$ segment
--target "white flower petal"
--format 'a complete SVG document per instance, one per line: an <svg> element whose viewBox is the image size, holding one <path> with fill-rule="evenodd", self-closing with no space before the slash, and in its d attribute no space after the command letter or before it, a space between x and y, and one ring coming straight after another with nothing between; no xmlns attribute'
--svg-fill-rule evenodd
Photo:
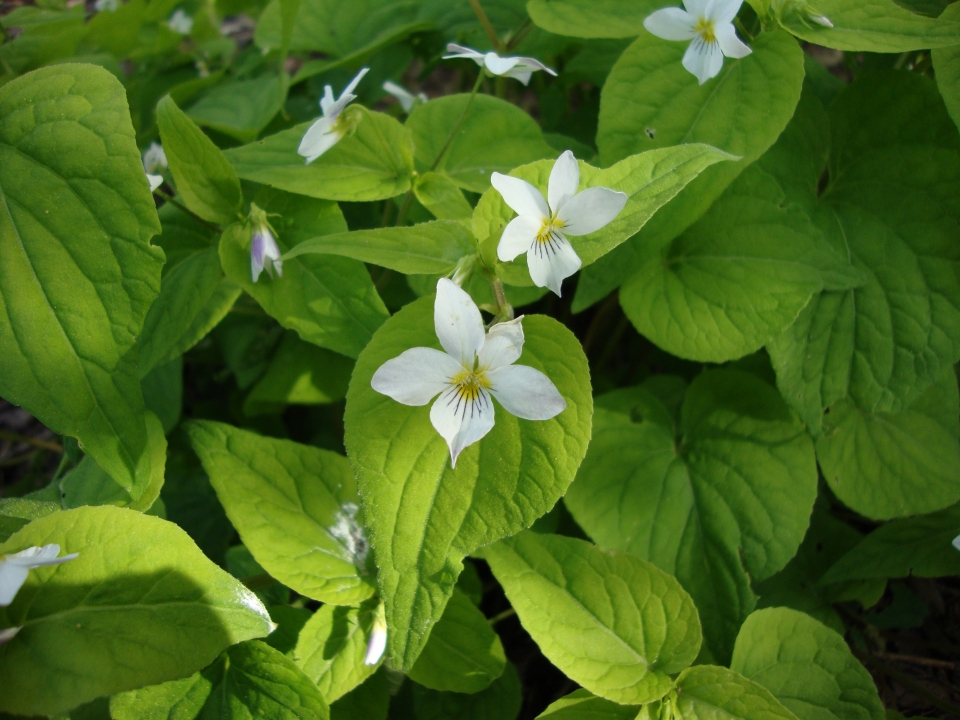
<svg viewBox="0 0 960 720"><path fill-rule="evenodd" d="M438 281L435 305L435 330L441 345L448 354L468 370L473 370L476 355L482 348L484 341L484 325L479 309L468 294L449 279L443 277Z"/></svg>
<svg viewBox="0 0 960 720"><path fill-rule="evenodd" d="M541 220L548 219L550 215L549 208L541 192L531 184L521 179L494 172L491 176L491 184L500 193L507 205L519 215L527 215L535 217Z"/></svg>
<svg viewBox="0 0 960 720"><path fill-rule="evenodd" d="M684 6L689 13L694 16L695 20L704 16L710 0L682 0Z"/></svg>
<svg viewBox="0 0 960 720"><path fill-rule="evenodd" d="M550 379L540 371L528 366L518 365L511 365L489 372L487 376L491 384L491 393L508 412L522 419L531 420L547 420L556 416L565 409L566 403Z"/></svg>
<svg viewBox="0 0 960 720"><path fill-rule="evenodd" d="M484 54L471 48L453 43L449 43L446 47L447 52L453 54L444 56L444 59L457 58L479 59L482 62Z"/></svg>
<svg viewBox="0 0 960 720"><path fill-rule="evenodd" d="M529 215L518 215L505 228L498 246L498 258L505 263L511 261L521 254L529 250L543 224L542 220Z"/></svg>
<svg viewBox="0 0 960 720"><path fill-rule="evenodd" d="M478 358L478 370L482 372L496 369L516 362L521 355L524 341L524 335L521 322L522 316L511 321L497 324L488 333Z"/></svg>
<svg viewBox="0 0 960 720"><path fill-rule="evenodd" d="M737 15L742 5L743 0L710 0L705 10L705 16L716 25L731 23Z"/></svg>
<svg viewBox="0 0 960 720"><path fill-rule="evenodd" d="M10 605L21 587L27 578L30 570L30 566L8 560L6 561L0 561L0 607L5 607Z"/></svg>
<svg viewBox="0 0 960 720"><path fill-rule="evenodd" d="M739 39L736 34L735 27L730 23L720 25L716 26L715 33L719 46L722 52L726 57L735 58L741 58L751 54L752 50Z"/></svg>
<svg viewBox="0 0 960 720"><path fill-rule="evenodd" d="M543 71L553 76L557 76L557 72L534 58L526 57L519 57L520 62L517 69L521 69L532 71Z"/></svg>
<svg viewBox="0 0 960 720"><path fill-rule="evenodd" d="M363 67L344 89L341 94L341 98L348 95L352 95L359 83L369 71L369 67Z"/></svg>
<svg viewBox="0 0 960 720"><path fill-rule="evenodd" d="M675 41L692 39L696 35L694 28L697 22L696 17L680 8L668 7L654 12L644 20L644 27L652 34L662 39Z"/></svg>
<svg viewBox="0 0 960 720"><path fill-rule="evenodd" d="M549 242L539 242L528 251L528 266L531 277L537 287L547 287L557 295L561 297L561 285L563 280L577 272L582 263L570 244L562 234L555 232Z"/></svg>
<svg viewBox="0 0 960 720"><path fill-rule="evenodd" d="M147 177L151 193L157 190L162 184L164 179L161 175L149 174L149 173L145 176Z"/></svg>
<svg viewBox="0 0 960 720"><path fill-rule="evenodd" d="M374 390L408 406L425 406L433 398L450 387L450 380L464 370L455 359L443 352L430 348L419 347L407 350L397 357L386 362L376 371L371 381L371 386Z"/></svg>
<svg viewBox="0 0 960 720"><path fill-rule="evenodd" d="M624 193L601 187L593 187L585 190L576 195L565 204L558 214L558 219L564 222L563 231L564 235L577 236L590 234L604 227L617 217L627 202L628 196Z"/></svg>
<svg viewBox="0 0 960 720"><path fill-rule="evenodd" d="M493 52L489 52L484 55L484 67L495 75L504 75L517 66L520 61L520 57L501 57L497 54Z"/></svg>
<svg viewBox="0 0 960 720"><path fill-rule="evenodd" d="M494 426L494 406L489 392L481 388L475 400L464 396L455 386L440 395L432 407L430 415L432 425L447 442L451 456L451 465L455 467L457 459L462 450L483 438Z"/></svg>
<svg viewBox="0 0 960 720"><path fill-rule="evenodd" d="M336 121L326 117L321 117L309 127L304 135L298 148L298 154L306 158L306 164L311 163L336 144L340 139L340 134L332 130Z"/></svg>
<svg viewBox="0 0 960 720"><path fill-rule="evenodd" d="M959 535L952 541L952 545L959 551L960 551L960 535Z"/></svg>
<svg viewBox="0 0 960 720"><path fill-rule="evenodd" d="M364 664L367 666L377 665L383 656L386 647L387 639L387 625L375 620L372 630L364 660Z"/></svg>
<svg viewBox="0 0 960 720"><path fill-rule="evenodd" d="M517 67L503 75L505 76L517 80L527 87L532 76L532 71L521 67Z"/></svg>
<svg viewBox="0 0 960 720"><path fill-rule="evenodd" d="M326 85L324 89L324 93L319 102L320 102L321 111L324 117L329 117L331 108L335 105L336 101L332 86Z"/></svg>
<svg viewBox="0 0 960 720"><path fill-rule="evenodd" d="M405 113L409 113L412 109L418 98L413 95L401 86L388 80L383 83L383 89L397 100L401 106Z"/></svg>
<svg viewBox="0 0 960 720"><path fill-rule="evenodd" d="M548 204L553 213L560 211L564 204L577 193L580 177L580 169L572 151L568 150L561 154L552 168L548 183Z"/></svg>
<svg viewBox="0 0 960 720"><path fill-rule="evenodd" d="M18 627L12 627L0 630L0 646L8 642L16 636L18 632L22 629L22 626Z"/></svg>
<svg viewBox="0 0 960 720"><path fill-rule="evenodd" d="M701 85L717 75L723 67L723 55L717 42L706 43L701 37L697 36L691 43L684 55L682 62L683 66L696 77Z"/></svg>

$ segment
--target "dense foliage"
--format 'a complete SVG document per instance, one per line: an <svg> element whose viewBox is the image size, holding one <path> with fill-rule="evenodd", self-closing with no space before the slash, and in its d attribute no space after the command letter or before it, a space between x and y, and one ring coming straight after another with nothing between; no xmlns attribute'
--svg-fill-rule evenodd
<svg viewBox="0 0 960 720"><path fill-rule="evenodd" d="M878 641L877 603L910 620L918 579L960 576L960 154L960 6L940 0L694 0L427 0L42 0L1 6L0 85L0 395L58 434L56 462L4 481L0 501L0 715L66 718L479 719L593 719L884 720L885 707L864 661ZM533 647L542 663L516 669L517 642Z"/></svg>

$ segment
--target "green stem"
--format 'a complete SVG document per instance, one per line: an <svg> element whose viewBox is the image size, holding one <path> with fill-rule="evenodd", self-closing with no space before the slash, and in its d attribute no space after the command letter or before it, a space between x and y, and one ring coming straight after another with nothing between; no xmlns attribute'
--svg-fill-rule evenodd
<svg viewBox="0 0 960 720"><path fill-rule="evenodd" d="M187 208L164 191L159 189L153 190L154 194L176 207L206 227L219 234L223 232L221 228L205 220Z"/></svg>
<svg viewBox="0 0 960 720"><path fill-rule="evenodd" d="M491 272L485 273L492 290L496 304L497 313L492 323L512 320L514 315L512 306L507 302L502 281L497 275Z"/></svg>
<svg viewBox="0 0 960 720"><path fill-rule="evenodd" d="M17 443L21 443L30 445L36 448L40 448L63 454L64 450L60 444L50 441L46 441L3 430L0 430L0 440L4 440Z"/></svg>
<svg viewBox="0 0 960 720"><path fill-rule="evenodd" d="M480 4L479 0L469 0L471 6L477 16L480 23L487 35L494 49L498 53L502 53L504 49L502 43L485 12Z"/></svg>
<svg viewBox="0 0 960 720"><path fill-rule="evenodd" d="M414 197L414 190L411 188L406 194L401 202L396 221L394 225L399 227L405 225Z"/></svg>
<svg viewBox="0 0 960 720"><path fill-rule="evenodd" d="M445 142L432 164L430 168L431 171L435 170L449 148L464 121L484 78L484 70L481 68L476 81L462 113Z"/></svg>
<svg viewBox="0 0 960 720"><path fill-rule="evenodd" d="M489 625L494 625L498 623L503 620L516 615L516 609L510 608L488 619Z"/></svg>
<svg viewBox="0 0 960 720"><path fill-rule="evenodd" d="M509 52L519 45L524 40L534 27L529 17L527 17L515 33L510 38L505 47L506 52Z"/></svg>

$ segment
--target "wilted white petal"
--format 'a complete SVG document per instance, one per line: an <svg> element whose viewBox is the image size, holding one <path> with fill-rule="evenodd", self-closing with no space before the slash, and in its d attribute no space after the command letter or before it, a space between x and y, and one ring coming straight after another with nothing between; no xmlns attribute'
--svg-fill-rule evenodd
<svg viewBox="0 0 960 720"><path fill-rule="evenodd" d="M5 607L11 604L17 593L27 578L31 567L7 561L5 562L0 562L0 607Z"/></svg>
<svg viewBox="0 0 960 720"><path fill-rule="evenodd" d="M563 280L577 272L582 263L568 241L560 233L554 233L548 242L537 242L528 252L528 267L532 279L537 287L547 287L557 295L561 297L561 285Z"/></svg>
<svg viewBox="0 0 960 720"><path fill-rule="evenodd" d="M691 42L682 60L683 67L696 76L701 85L717 75L723 67L723 55L717 42L706 42L698 35Z"/></svg>
<svg viewBox="0 0 960 720"><path fill-rule="evenodd" d="M704 11L704 15L716 25L731 24L738 13L742 4L743 0L710 0Z"/></svg>
<svg viewBox="0 0 960 720"><path fill-rule="evenodd" d="M734 26L729 23L715 27L715 35L721 51L727 57L738 59L751 54L752 50L737 37Z"/></svg>
<svg viewBox="0 0 960 720"><path fill-rule="evenodd" d="M497 54L493 52L489 52L484 55L484 67L495 75L504 75L517 66L520 61L520 57L501 57Z"/></svg>
<svg viewBox="0 0 960 720"><path fill-rule="evenodd" d="M451 456L451 465L455 467L458 456L467 447L483 438L494 427L494 406L489 392L484 389L478 389L473 393L465 393L455 385L443 393L432 406L430 416L431 422L436 430L447 442Z"/></svg>
<svg viewBox="0 0 960 720"><path fill-rule="evenodd" d="M569 199L576 195L580 178L580 169L572 151L568 150L561 154L552 168L548 183L548 200L550 209L556 214Z"/></svg>
<svg viewBox="0 0 960 720"><path fill-rule="evenodd" d="M542 226L542 220L530 215L518 215L505 228L498 246L498 258L505 263L511 261L521 254L528 251L535 240L538 232Z"/></svg>
<svg viewBox="0 0 960 720"><path fill-rule="evenodd" d="M549 218L550 214L547 203L538 189L524 180L495 172L491 176L491 184L501 195L507 205L519 215L528 215L543 219Z"/></svg>
<svg viewBox="0 0 960 720"><path fill-rule="evenodd" d="M478 358L478 370L482 372L499 368L516 362L522 353L524 335L521 323L522 316L511 321L497 324L488 333Z"/></svg>
<svg viewBox="0 0 960 720"><path fill-rule="evenodd" d="M506 410L517 417L528 420L546 420L554 417L565 409L566 403L550 379L540 371L528 366L510 365L489 372L487 376L491 384L491 392Z"/></svg>
<svg viewBox="0 0 960 720"><path fill-rule="evenodd" d="M695 28L698 18L693 14L687 12L680 8L670 7L655 11L644 20L644 26L651 34L666 40L688 40L696 36Z"/></svg>
<svg viewBox="0 0 960 720"><path fill-rule="evenodd" d="M0 630L0 646L13 639L22 628L22 627L12 627Z"/></svg>
<svg viewBox="0 0 960 720"><path fill-rule="evenodd" d="M383 364L375 373L371 381L371 386L375 391L388 396L404 405L415 406L426 405L434 397L450 387L450 380L463 371L463 367L451 356L438 350L420 347L410 349Z"/></svg>
<svg viewBox="0 0 960 720"><path fill-rule="evenodd" d="M177 9L170 18L167 23L169 28L178 34L187 35L191 32L194 22L192 18L182 9Z"/></svg>
<svg viewBox="0 0 960 720"><path fill-rule="evenodd" d="M834 25L827 16L816 14L810 16L810 20L819 25L823 27L829 28L833 28Z"/></svg>
<svg viewBox="0 0 960 720"><path fill-rule="evenodd" d="M435 330L441 345L451 357L459 361L464 368L472 371L476 355L482 348L484 341L484 329L482 317L478 308L469 295L449 279L443 277L438 281L435 305Z"/></svg>
<svg viewBox="0 0 960 720"><path fill-rule="evenodd" d="M147 174L146 177L147 177L151 193L157 190L162 184L164 180L161 175Z"/></svg>
<svg viewBox="0 0 960 720"><path fill-rule="evenodd" d="M624 193L601 187L587 188L573 197L562 207L558 214L558 219L564 223L562 230L565 235L576 236L586 235L596 231L610 223L622 210L629 197Z"/></svg>

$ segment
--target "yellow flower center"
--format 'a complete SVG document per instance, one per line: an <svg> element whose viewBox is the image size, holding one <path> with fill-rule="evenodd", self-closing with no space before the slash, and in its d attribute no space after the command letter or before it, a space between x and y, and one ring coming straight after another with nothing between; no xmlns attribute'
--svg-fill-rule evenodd
<svg viewBox="0 0 960 720"><path fill-rule="evenodd" d="M712 43L716 41L716 37L713 22L705 18L700 18L694 29L702 38L706 43Z"/></svg>
<svg viewBox="0 0 960 720"><path fill-rule="evenodd" d="M554 217L544 220L541 227L536 236L536 242L539 244L551 243L555 238L556 233L562 229L566 223Z"/></svg>
<svg viewBox="0 0 960 720"><path fill-rule="evenodd" d="M475 402L480 396L482 390L488 390L491 386L485 372L481 371L480 372L464 370L452 378L450 382L455 388L455 394L458 399L468 402Z"/></svg>

